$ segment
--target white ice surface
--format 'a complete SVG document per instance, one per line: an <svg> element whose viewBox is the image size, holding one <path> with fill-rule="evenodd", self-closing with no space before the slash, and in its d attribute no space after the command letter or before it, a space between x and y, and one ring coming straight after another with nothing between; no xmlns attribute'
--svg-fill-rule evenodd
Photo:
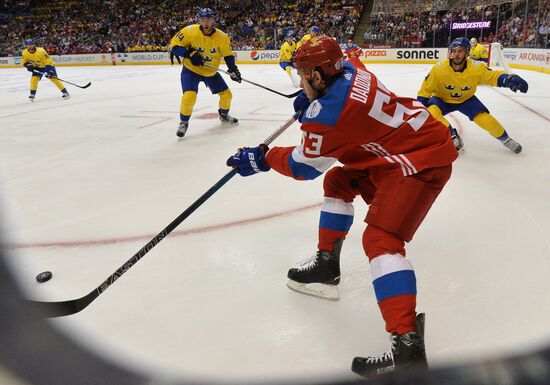
<svg viewBox="0 0 550 385"><path fill-rule="evenodd" d="M15 247L10 256L13 269L27 296L43 300L69 300L88 294L226 173L225 161L238 147L258 145L292 114L292 101L247 84L229 83L234 95L231 113L240 119L239 127L222 127L216 118L218 98L202 86L187 135L182 141L176 138L180 97L178 66L125 66L111 67L58 68L59 77L82 84L91 81L93 86L84 90L66 85L73 98L63 102L57 89L47 80L41 81L35 104L27 101L29 74L23 69L0 70L0 185L4 232ZM357 199L355 223L343 248L340 302L325 301L293 292L285 286L287 269L316 250L318 211L322 196L322 181L298 182L272 172L248 178L235 177L80 314L50 321L98 353L141 372L235 380L330 377L354 377L349 368L354 355L378 354L388 349L388 342L370 281L370 271L360 243L367 206ZM418 310L427 313L426 337L429 360L435 365L532 349L550 340L550 76L535 72L517 71L531 84L528 94L514 94L510 90L480 87L477 95L525 150L516 156L459 113L448 118L462 133L467 153L455 162L453 176L407 250L418 279ZM402 95L415 96L429 65L369 65L390 90ZM242 76L288 94L294 91L286 74L276 65L241 65ZM276 145L299 144L300 132L297 123L276 141ZM33 277L45 269L54 272L53 280L38 285Z"/></svg>

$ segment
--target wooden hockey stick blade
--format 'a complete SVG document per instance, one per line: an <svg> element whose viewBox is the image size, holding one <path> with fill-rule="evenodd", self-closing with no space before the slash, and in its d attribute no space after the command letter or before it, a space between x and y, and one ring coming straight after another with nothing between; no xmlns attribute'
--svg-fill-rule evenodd
<svg viewBox="0 0 550 385"><path fill-rule="evenodd" d="M233 177L237 174L237 169L232 169L211 187L189 207L176 218L121 266L102 283L85 296L71 300L52 302L46 302L29 300L25 300L29 305L39 309L46 317L56 317L69 315L77 313L85 308L106 290L119 278L125 273L153 248L167 236L188 217ZM295 122L296 117L292 116L281 126L270 135L263 143L269 145L289 127Z"/></svg>

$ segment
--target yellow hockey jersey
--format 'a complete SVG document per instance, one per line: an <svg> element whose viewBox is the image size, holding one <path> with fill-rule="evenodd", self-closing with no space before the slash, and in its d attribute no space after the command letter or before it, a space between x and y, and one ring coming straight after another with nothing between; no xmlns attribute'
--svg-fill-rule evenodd
<svg viewBox="0 0 550 385"><path fill-rule="evenodd" d="M281 47L279 54L279 62L290 62L293 54L295 52L297 45L294 41L290 45L286 40Z"/></svg>
<svg viewBox="0 0 550 385"><path fill-rule="evenodd" d="M492 86L496 86L498 81L498 77L506 72L489 69L483 62L466 59L466 68L461 72L455 72L451 66L450 60L441 61L435 64L429 73L425 78L419 91L418 96L427 97L435 96L447 103L456 104L463 102L474 96L478 85L483 84Z"/></svg>
<svg viewBox="0 0 550 385"><path fill-rule="evenodd" d="M43 68L47 65L54 66L54 61L50 57L44 48L40 47L36 47L34 52L32 53L25 49L22 53L22 57L21 64L24 65L30 61L35 68Z"/></svg>
<svg viewBox="0 0 550 385"><path fill-rule="evenodd" d="M178 32L172 39L170 45L170 50L175 46L181 46L187 49L192 48L199 52L206 63L218 68L221 60L224 57L233 55L229 38L225 33L218 29L215 29L215 32L208 36L201 31L199 24L194 24L185 27ZM183 65L190 70L202 76L212 76L216 74L216 70L203 66L193 66L189 58L183 58Z"/></svg>
<svg viewBox="0 0 550 385"><path fill-rule="evenodd" d="M313 37L309 34L306 34L298 41L296 45L296 49L297 49L305 42L311 39Z"/></svg>
<svg viewBox="0 0 550 385"><path fill-rule="evenodd" d="M470 58L475 60L486 59L488 58L488 51L486 47L479 43L470 49Z"/></svg>

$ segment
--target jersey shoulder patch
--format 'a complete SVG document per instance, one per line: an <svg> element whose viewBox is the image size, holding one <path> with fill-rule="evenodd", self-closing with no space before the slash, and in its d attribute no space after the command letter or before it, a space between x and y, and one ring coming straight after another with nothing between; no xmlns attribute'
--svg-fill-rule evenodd
<svg viewBox="0 0 550 385"><path fill-rule="evenodd" d="M308 119L315 119L320 113L323 107L319 101L320 100L314 100L310 105L306 111L305 116Z"/></svg>

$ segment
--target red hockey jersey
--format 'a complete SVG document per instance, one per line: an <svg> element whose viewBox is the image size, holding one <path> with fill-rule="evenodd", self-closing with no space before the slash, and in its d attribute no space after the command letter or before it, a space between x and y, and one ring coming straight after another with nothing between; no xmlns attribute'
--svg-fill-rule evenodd
<svg viewBox="0 0 550 385"><path fill-rule="evenodd" d="M359 58L363 55L361 48L354 44L350 46L346 45L345 49L344 50L344 58L347 60L354 58Z"/></svg>
<svg viewBox="0 0 550 385"><path fill-rule="evenodd" d="M441 123L431 116L421 103L412 98L400 97L388 90L371 72L355 68L348 63L344 63L344 72L323 97L312 102L304 115L301 129L303 133L301 145L294 147L274 147L267 154L267 163L278 172L296 179L314 179L328 169L337 161L345 165L358 169L367 169L373 167L384 167L388 172L408 176L413 175L425 169L448 165L456 159L458 154L452 142L449 130Z"/></svg>

